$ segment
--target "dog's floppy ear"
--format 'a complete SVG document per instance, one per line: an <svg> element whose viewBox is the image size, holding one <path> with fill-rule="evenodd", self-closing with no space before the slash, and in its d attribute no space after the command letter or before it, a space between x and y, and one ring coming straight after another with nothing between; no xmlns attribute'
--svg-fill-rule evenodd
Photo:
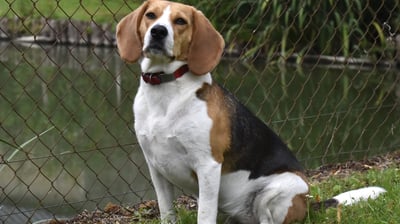
<svg viewBox="0 0 400 224"><path fill-rule="evenodd" d="M144 13L148 6L148 2L146 1L138 8L126 16L118 23L116 31L117 45L119 52L120 56L124 61L128 62L133 63L137 61L141 55L143 43L139 34L139 29L140 23Z"/></svg>
<svg viewBox="0 0 400 224"><path fill-rule="evenodd" d="M224 48L224 41L221 35L215 29L209 21L203 14L203 13L193 8L194 12L194 18L192 39L189 50L188 55L188 62L189 70L194 74L198 75L202 75L207 73L214 69L219 62Z"/></svg>

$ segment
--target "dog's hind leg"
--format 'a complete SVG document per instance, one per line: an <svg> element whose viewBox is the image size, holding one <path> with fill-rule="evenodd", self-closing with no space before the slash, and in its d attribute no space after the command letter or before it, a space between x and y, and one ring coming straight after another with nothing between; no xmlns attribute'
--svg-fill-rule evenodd
<svg viewBox="0 0 400 224"><path fill-rule="evenodd" d="M276 205L281 199L281 195L280 197L281 191L278 189L265 189L264 191L260 192L258 196L255 198L254 203L254 212L258 218L260 224L279 224L283 222L284 218L281 218L285 212L286 211L280 211L283 210ZM280 214L277 216L276 212Z"/></svg>
<svg viewBox="0 0 400 224"><path fill-rule="evenodd" d="M308 185L301 177L293 173L288 172L279 174L268 180L264 189L260 191L254 200L253 205L255 217L258 217L259 222L263 224L273 224L290 223L296 220L301 220L305 217L307 209L306 197L305 196L308 192Z"/></svg>

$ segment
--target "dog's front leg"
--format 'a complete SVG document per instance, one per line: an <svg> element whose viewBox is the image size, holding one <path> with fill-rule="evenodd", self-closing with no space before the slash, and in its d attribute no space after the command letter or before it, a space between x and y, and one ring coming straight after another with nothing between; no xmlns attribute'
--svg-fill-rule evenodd
<svg viewBox="0 0 400 224"><path fill-rule="evenodd" d="M216 223L218 208L218 197L220 184L221 172L221 164L214 161L209 162L209 163L201 165L197 170L197 174L199 185L198 213L198 224L214 224Z"/></svg>
<svg viewBox="0 0 400 224"><path fill-rule="evenodd" d="M156 193L158 201L159 209L160 209L161 223L175 223L176 221L176 216L175 211L173 207L174 191L174 186L166 179L153 167L149 164L149 169L152 181L155 188Z"/></svg>

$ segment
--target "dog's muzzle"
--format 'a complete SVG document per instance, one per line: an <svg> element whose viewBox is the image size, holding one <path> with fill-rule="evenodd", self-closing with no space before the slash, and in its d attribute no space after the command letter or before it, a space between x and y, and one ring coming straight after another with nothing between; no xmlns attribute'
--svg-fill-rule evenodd
<svg viewBox="0 0 400 224"><path fill-rule="evenodd" d="M165 43L168 35L168 31L166 27L162 25L156 25L150 29L150 36L151 36L149 44L146 49L144 53L148 55L148 56L152 55L157 56L157 55L170 57L167 52L166 48L165 47Z"/></svg>

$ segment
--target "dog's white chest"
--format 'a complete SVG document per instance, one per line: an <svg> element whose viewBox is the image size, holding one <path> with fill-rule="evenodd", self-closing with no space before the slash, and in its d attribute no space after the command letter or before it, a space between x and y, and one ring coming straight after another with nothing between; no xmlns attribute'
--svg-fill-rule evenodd
<svg viewBox="0 0 400 224"><path fill-rule="evenodd" d="M195 96L195 89L190 92L185 91L181 96L180 90L166 86L146 86L140 88L136 97L134 105L135 125L136 134L147 161L154 168L173 183L180 186L186 187L193 191L197 190L197 183L193 176L193 172L201 161L212 159L209 141L212 122L207 113L206 103Z"/></svg>

